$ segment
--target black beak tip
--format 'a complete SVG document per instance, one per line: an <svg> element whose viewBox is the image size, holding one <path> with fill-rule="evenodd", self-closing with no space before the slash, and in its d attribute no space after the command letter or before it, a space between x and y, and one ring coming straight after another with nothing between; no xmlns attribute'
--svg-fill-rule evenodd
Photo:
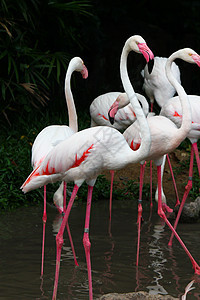
<svg viewBox="0 0 200 300"><path fill-rule="evenodd" d="M149 74L151 74L154 66L154 59L150 59L147 65L148 66L148 70Z"/></svg>
<svg viewBox="0 0 200 300"><path fill-rule="evenodd" d="M109 120L112 125L114 124L114 118L110 116L109 112L108 114Z"/></svg>

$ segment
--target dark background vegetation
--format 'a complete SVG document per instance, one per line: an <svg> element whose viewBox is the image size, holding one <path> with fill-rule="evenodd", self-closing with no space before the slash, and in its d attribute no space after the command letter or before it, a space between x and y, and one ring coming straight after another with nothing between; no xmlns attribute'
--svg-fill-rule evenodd
<svg viewBox="0 0 200 300"><path fill-rule="evenodd" d="M119 74L119 63L121 51L126 39L132 35L141 34L155 55L168 57L171 53L183 47L190 47L200 54L200 1L170 1L164 2L140 0L125 1L117 0L113 1L97 0L86 1L38 0L1 0L0 5L0 121L1 125L0 176L0 202L3 208L14 207L31 200L20 193L19 186L31 171L30 160L31 145L37 133L46 126L52 124L68 124L68 119L63 89L65 73L70 59L75 56L80 56L89 70L89 78L84 82L79 74L72 77L72 87L78 113L80 130L90 125L89 114L89 105L96 96L111 91L123 91ZM181 69L182 83L188 94L199 94L199 71L197 67L183 62L177 62ZM129 74L136 92L142 93L142 79L140 72L145 64L143 57L131 53L129 59ZM31 201L35 201L39 192L34 192L37 194L32 193Z"/></svg>

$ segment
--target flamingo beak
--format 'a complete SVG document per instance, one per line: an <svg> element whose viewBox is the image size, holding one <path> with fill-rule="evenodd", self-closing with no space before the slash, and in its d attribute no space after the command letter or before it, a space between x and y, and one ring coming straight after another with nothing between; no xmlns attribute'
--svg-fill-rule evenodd
<svg viewBox="0 0 200 300"><path fill-rule="evenodd" d="M148 64L149 60L150 59L154 59L154 55L153 53L147 45L146 43L138 43L138 46L139 50L143 55L147 62Z"/></svg>
<svg viewBox="0 0 200 300"><path fill-rule="evenodd" d="M115 116L118 110L119 101L118 103L117 99L112 105L109 110L108 113L109 120L112 125L113 125L115 120Z"/></svg>
<svg viewBox="0 0 200 300"><path fill-rule="evenodd" d="M88 71L85 65L83 65L83 70L81 72L83 78L86 79L87 79L88 75Z"/></svg>
<svg viewBox="0 0 200 300"><path fill-rule="evenodd" d="M191 54L192 58L196 64L200 67L200 55L196 54L192 54L192 56Z"/></svg>

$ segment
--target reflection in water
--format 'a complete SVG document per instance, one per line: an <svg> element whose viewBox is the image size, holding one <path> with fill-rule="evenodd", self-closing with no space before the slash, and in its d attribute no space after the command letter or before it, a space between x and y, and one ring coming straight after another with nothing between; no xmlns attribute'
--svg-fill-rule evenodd
<svg viewBox="0 0 200 300"><path fill-rule="evenodd" d="M135 268L136 257L137 225L136 227L137 207L130 201L116 201L113 206L112 225L112 234L108 235L108 201L93 203L91 218L91 244L92 272L94 288L94 299L105 293L123 293L138 290L148 291L155 294L169 294L175 297L179 297L184 294L185 287L193 278L195 288L187 296L187 300L200 300L200 277L194 274L189 261L179 244L175 242L172 248L167 248L169 233L159 217L153 211L151 220L149 220L149 209L144 210L144 221L141 234L141 253L139 269ZM42 226L41 216L42 206L21 209L1 215L0 222L0 255L1 259L0 278L0 298L4 300L17 299L24 300L35 299L40 300L51 299L52 295L55 272L56 244L55 238L62 220L60 215L48 206L48 219L46 225L45 258L44 276L42 282L40 278ZM59 279L58 300L83 300L88 299L88 289L87 268L82 240L85 212L85 204L79 204L70 215L70 226L80 267L75 267L66 229L62 260L61 275ZM179 230L181 235L196 257L200 258L199 249L200 223L195 224L180 224Z"/></svg>
<svg viewBox="0 0 200 300"><path fill-rule="evenodd" d="M158 242L161 237L164 230L165 224L160 218L155 226L154 224L154 232L152 236L153 238L149 245L149 254L153 259L153 260L149 267L152 268L155 274L153 277L155 279L151 282L155 284L147 287L149 289L149 293L153 295L161 294L164 295L169 294L159 282L163 277L162 272L165 267L164 265L167 261L163 252L163 251Z"/></svg>

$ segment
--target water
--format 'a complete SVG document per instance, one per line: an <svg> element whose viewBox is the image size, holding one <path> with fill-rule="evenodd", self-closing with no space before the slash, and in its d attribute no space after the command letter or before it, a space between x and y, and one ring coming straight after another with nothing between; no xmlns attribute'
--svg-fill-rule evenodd
<svg viewBox="0 0 200 300"><path fill-rule="evenodd" d="M133 201L113 201L112 227L109 233L108 208L108 201L101 201L92 205L90 229L91 253L94 299L106 293L116 292L120 293L137 291L141 290L148 291L154 294L169 294L175 297L182 295L186 286L191 280L195 279L195 289L188 295L187 299L200 299L200 278L194 274L190 261L176 240L170 250L167 244L171 232L158 217L154 208L151 217L148 205L145 205L143 214L144 220L142 225L139 269L135 267L136 257L137 227L136 222L137 218L136 205ZM41 219L43 211L42 206L21 209L1 215L0 224L0 255L1 259L0 278L0 299L6 300L15 299L25 300L32 299L51 299L52 295L55 271L55 258L56 252L55 237L61 220L59 215L53 207L47 206L47 217L44 273L43 282L40 278L41 257L42 223ZM74 266L73 256L69 245L69 241L66 232L63 251L57 299L88 299L88 293L87 270L82 242L85 213L85 204L80 204L72 208L69 223L78 261L79 267ZM200 223L195 224L179 224L178 231L196 260L200 264Z"/></svg>

